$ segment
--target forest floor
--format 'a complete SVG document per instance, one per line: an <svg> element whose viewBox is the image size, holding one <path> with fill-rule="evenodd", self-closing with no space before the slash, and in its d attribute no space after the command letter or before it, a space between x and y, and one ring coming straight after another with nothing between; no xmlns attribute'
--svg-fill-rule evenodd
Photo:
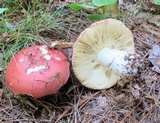
<svg viewBox="0 0 160 123"><path fill-rule="evenodd" d="M75 42L79 34L86 28L90 26L93 22L87 19L86 16L90 11L82 10L78 12L71 10L68 6L70 2L66 1L56 0L51 3L45 2L41 0L38 2L34 1L28 3L23 0L7 1L3 0L1 4L2 7L7 7L11 10L0 16L0 122L5 123L160 123L160 62L157 60L160 60L160 11L151 10L151 7L144 3L136 2L129 0L118 6L121 14L117 19L122 21L133 33L136 53L139 54L142 64L142 68L140 69L138 77L135 77L132 81L128 81L125 85L117 84L111 88L104 90L94 90L86 88L82 85L80 83L75 76L71 68L71 74L67 84L60 89L56 94L50 95L39 99L35 99L26 95L16 96L9 91L5 84L5 72L7 65L13 54L17 53L20 49L37 44L49 44L55 41ZM72 48L62 49L71 61L72 55ZM111 18L109 15L107 18Z"/></svg>

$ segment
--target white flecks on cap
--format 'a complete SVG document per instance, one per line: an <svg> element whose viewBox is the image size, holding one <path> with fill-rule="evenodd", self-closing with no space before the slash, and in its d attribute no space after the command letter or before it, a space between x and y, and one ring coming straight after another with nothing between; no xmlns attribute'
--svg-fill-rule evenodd
<svg viewBox="0 0 160 123"><path fill-rule="evenodd" d="M57 60L62 60L58 57L54 58Z"/></svg>
<svg viewBox="0 0 160 123"><path fill-rule="evenodd" d="M40 47L40 49L42 52L42 54L47 54L48 52L47 48L46 50L47 46L43 45Z"/></svg>
<svg viewBox="0 0 160 123"><path fill-rule="evenodd" d="M37 71L47 68L43 65L39 66L35 66L37 67L27 69L27 73L28 75L33 72L37 72Z"/></svg>
<svg viewBox="0 0 160 123"><path fill-rule="evenodd" d="M20 61L18 62L21 62L25 60L22 58L18 60Z"/></svg>
<svg viewBox="0 0 160 123"><path fill-rule="evenodd" d="M49 55L44 55L44 57L46 60L50 60L51 58L51 56Z"/></svg>

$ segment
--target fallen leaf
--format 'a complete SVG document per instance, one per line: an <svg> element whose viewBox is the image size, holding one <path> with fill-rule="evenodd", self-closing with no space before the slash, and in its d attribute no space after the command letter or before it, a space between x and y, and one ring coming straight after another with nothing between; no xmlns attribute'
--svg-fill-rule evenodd
<svg viewBox="0 0 160 123"><path fill-rule="evenodd" d="M135 86L134 84L131 90L132 90L132 95L136 98L138 99L140 97L140 93L138 92L142 89L138 86L140 85L135 84Z"/></svg>
<svg viewBox="0 0 160 123"><path fill-rule="evenodd" d="M98 98L97 96L97 103L99 108L102 107L106 106L107 98L103 96L99 96Z"/></svg>
<svg viewBox="0 0 160 123"><path fill-rule="evenodd" d="M149 58L148 56L149 61L153 64L152 70L158 73L160 73L160 45L156 44L155 45L154 44L150 53L149 54Z"/></svg>

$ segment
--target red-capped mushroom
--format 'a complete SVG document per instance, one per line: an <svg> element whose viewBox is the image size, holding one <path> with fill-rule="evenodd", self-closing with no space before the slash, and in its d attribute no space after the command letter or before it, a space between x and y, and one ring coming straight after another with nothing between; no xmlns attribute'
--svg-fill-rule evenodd
<svg viewBox="0 0 160 123"><path fill-rule="evenodd" d="M13 56L13 57L9 63L7 68L6 71L6 84L9 89L15 94L26 94L31 96L35 98L39 98L56 92L60 89L60 87L64 85L67 81L69 77L70 73L69 68L70 64L68 60L64 54L60 51L55 49L51 49L44 45L35 45L37 46L32 46L22 50Z"/></svg>

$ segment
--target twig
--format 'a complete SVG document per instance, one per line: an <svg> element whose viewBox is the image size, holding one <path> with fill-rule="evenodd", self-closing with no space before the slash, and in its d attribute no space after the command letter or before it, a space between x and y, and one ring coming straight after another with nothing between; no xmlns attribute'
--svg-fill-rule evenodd
<svg viewBox="0 0 160 123"><path fill-rule="evenodd" d="M85 100L78 106L80 111L92 98L101 92L102 91L97 91L99 92L94 93L90 98Z"/></svg>
<svg viewBox="0 0 160 123"><path fill-rule="evenodd" d="M68 109L63 112L55 122L55 123L59 123L57 122L66 115L71 109L71 107L68 108Z"/></svg>
<svg viewBox="0 0 160 123"><path fill-rule="evenodd" d="M39 41L38 42L48 46L48 47L52 48L63 49L68 48L72 48L74 44L74 42L71 42L63 40L50 41L46 39L42 38L44 37L38 36L35 38Z"/></svg>
<svg viewBox="0 0 160 123"><path fill-rule="evenodd" d="M51 45L48 47L60 49L59 48L61 49L70 48L74 47L73 46L74 42L66 42L58 41L54 41L56 42L51 42Z"/></svg>

